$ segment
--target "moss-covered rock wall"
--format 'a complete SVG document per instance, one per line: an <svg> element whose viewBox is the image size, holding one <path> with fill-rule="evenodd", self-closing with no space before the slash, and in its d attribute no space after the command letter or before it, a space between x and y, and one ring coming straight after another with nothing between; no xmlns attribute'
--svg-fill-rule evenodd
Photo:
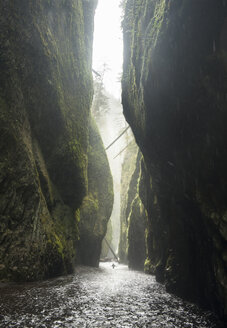
<svg viewBox="0 0 227 328"><path fill-rule="evenodd" d="M136 194L136 190L129 194L129 188L132 177L134 172L136 168L136 162L138 150L136 143L133 140L125 151L124 155L124 159L122 165L121 178L120 201L120 222L121 226L120 233L119 249L118 250L119 258L122 263L128 263L127 251L128 249L127 233L128 229L128 218L131 208L131 204Z"/></svg>
<svg viewBox="0 0 227 328"><path fill-rule="evenodd" d="M94 120L91 120L89 135L88 167L88 191L87 195L84 199L81 207L80 208L80 222L79 226L80 232L79 246L80 262L85 265L98 266L101 252L102 241L106 233L108 221L111 215L113 204L113 182L107 157L101 138Z"/></svg>
<svg viewBox="0 0 227 328"><path fill-rule="evenodd" d="M87 161L90 108L93 92L91 70L93 19L96 1L68 0L46 0L34 1L17 0L13 1L0 1L0 104L0 225L0 279L11 280L34 280L72 271L76 256L76 244L78 237L79 208L87 191Z"/></svg>
<svg viewBox="0 0 227 328"><path fill-rule="evenodd" d="M107 226L107 230L106 232L105 239L103 239L101 249L100 259L104 260L108 260L113 258L113 255L108 245L109 244L113 250L112 239L113 235L113 231L112 224L111 220L109 220Z"/></svg>
<svg viewBox="0 0 227 328"><path fill-rule="evenodd" d="M201 303L217 311L222 315L227 313L227 291L226 258L227 222L226 218L227 208L226 202L227 192L227 156L226 145L227 139L226 126L227 112L226 108L227 72L227 44L226 39L227 23L227 2L214 0L127 0L123 25L124 35L124 70L122 84L124 113L135 135L136 140L145 158L143 173L146 184L145 203L149 218L148 244L149 256L146 262L146 268L155 273L160 281L165 282L169 290L187 298Z"/></svg>
<svg viewBox="0 0 227 328"><path fill-rule="evenodd" d="M147 220L146 212L143 204L140 198L140 189L142 188L141 171L141 154L139 150L136 159L136 166L130 182L128 193L128 202L126 212L129 211L127 218L128 225L127 232L127 252L128 264L129 268L139 270L144 270L144 265L146 253L145 240L145 232Z"/></svg>
<svg viewBox="0 0 227 328"><path fill-rule="evenodd" d="M135 142L133 141L129 146L125 154L124 161L122 166L121 189L121 225L119 249L119 258L122 263L127 263L130 269L144 270L145 253L145 238L146 216L146 212L139 196L140 182L140 172L141 155Z"/></svg>

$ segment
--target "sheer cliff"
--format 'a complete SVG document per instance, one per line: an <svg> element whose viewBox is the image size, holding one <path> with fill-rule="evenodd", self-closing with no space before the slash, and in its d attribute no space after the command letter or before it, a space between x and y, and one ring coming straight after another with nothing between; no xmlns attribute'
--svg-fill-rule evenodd
<svg viewBox="0 0 227 328"><path fill-rule="evenodd" d="M0 279L11 280L36 280L72 271L77 257L77 246L79 234L78 225L80 218L79 209L88 192L88 153L91 146L89 142L90 119L90 109L93 93L91 67L94 13L97 1L77 0L58 1L46 0L34 1L16 0L12 1L1 1L0 6L0 116L0 216Z"/></svg>
<svg viewBox="0 0 227 328"><path fill-rule="evenodd" d="M140 186L139 185L141 181L140 176L141 172L140 167L141 159L141 155L136 144L133 140L125 152L124 160L122 165L121 186L121 214L120 218L121 226L119 248L118 252L121 263L128 263L129 268L139 270L143 270L145 258L145 238L146 216L145 210L140 198L139 193Z"/></svg>
<svg viewBox="0 0 227 328"><path fill-rule="evenodd" d="M144 264L146 252L145 249L145 231L147 220L146 212L140 198L140 190L142 187L140 176L141 174L141 153L138 151L136 159L136 166L129 185L128 196L128 202L126 211L130 211L127 218L128 226L127 232L128 250L128 266L133 269L140 270L144 270Z"/></svg>
<svg viewBox="0 0 227 328"><path fill-rule="evenodd" d="M157 279L165 283L169 291L198 302L217 311L222 315L227 312L227 279L226 270L227 210L226 199L227 195L226 174L227 157L226 146L227 139L226 126L227 112L226 108L227 72L227 2L212 0L127 0L123 25L124 41L124 69L122 83L123 93L122 98L125 116L133 131L137 142L144 157L143 176L146 186L142 199L147 210L149 218L147 240L148 256L145 269L156 274Z"/></svg>
<svg viewBox="0 0 227 328"><path fill-rule="evenodd" d="M80 237L79 244L80 262L85 265L90 265L98 267L101 251L102 241L107 231L107 224L112 212L113 204L113 182L106 153L95 122L92 119L89 135L88 166L88 191L87 195L84 199L81 207L80 208Z"/></svg>
<svg viewBox="0 0 227 328"><path fill-rule="evenodd" d="M131 208L131 204L136 194L136 188L130 193L129 189L133 174L136 168L136 159L138 151L138 147L134 141L129 145L124 154L124 159L122 165L121 178L120 201L121 199L120 222L121 226L120 233L119 250L118 250L120 261L125 264L128 263L128 243L127 239L128 227L128 218Z"/></svg>

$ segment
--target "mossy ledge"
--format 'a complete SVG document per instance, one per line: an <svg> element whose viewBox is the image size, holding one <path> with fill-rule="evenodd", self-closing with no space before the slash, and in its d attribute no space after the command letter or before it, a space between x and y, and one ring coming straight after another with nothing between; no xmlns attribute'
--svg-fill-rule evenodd
<svg viewBox="0 0 227 328"><path fill-rule="evenodd" d="M123 25L124 41L124 69L122 83L123 93L122 98L125 116L133 131L138 145L144 156L143 177L146 185L142 199L148 213L147 247L149 252L146 264L146 270L156 274L157 279L165 283L168 290L190 300L198 302L226 317L227 311L227 259L226 255L227 227L226 213L227 185L227 154L226 147L227 135L226 131L227 112L226 108L227 72L227 38L227 2L212 0L142 0L127 0Z"/></svg>
<svg viewBox="0 0 227 328"><path fill-rule="evenodd" d="M46 0L34 1L17 0L13 1L1 1L0 6L1 26L0 31L0 129L1 133L0 150L0 280L27 281L47 278L60 274L72 272L76 259L76 246L78 235L79 208L87 192L87 157L89 142L90 109L93 92L91 70L91 63L93 32L93 20L96 1L68 0Z"/></svg>

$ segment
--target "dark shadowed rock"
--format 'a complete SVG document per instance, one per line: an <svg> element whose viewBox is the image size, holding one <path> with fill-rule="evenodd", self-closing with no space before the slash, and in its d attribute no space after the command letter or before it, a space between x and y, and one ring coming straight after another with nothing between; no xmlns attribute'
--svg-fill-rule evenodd
<svg viewBox="0 0 227 328"><path fill-rule="evenodd" d="M165 282L169 291L198 302L217 311L222 315L227 313L226 252L227 230L226 226L227 170L226 131L227 112L226 108L227 72L226 36L227 26L227 1L204 0L162 0L144 1L128 0L126 4L124 24L124 71L122 83L124 112L145 159L143 174L146 185L143 201L149 215L148 233L147 237L149 256L146 262L147 270L155 273L159 280Z"/></svg>
<svg viewBox="0 0 227 328"><path fill-rule="evenodd" d="M145 237L146 215L145 210L143 205L140 199L138 193L131 205L131 211L128 220L128 262L129 268L139 270L144 270L145 254L146 256L145 245Z"/></svg>

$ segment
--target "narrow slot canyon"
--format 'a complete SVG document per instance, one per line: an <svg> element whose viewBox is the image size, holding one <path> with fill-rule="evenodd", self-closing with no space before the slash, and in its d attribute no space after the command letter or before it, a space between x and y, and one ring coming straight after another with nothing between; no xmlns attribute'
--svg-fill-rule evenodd
<svg viewBox="0 0 227 328"><path fill-rule="evenodd" d="M227 320L227 129L227 0L42 0L36 1L16 0L12 1L0 0L0 242L0 328L73 328L77 327L156 328L225 328Z"/></svg>

